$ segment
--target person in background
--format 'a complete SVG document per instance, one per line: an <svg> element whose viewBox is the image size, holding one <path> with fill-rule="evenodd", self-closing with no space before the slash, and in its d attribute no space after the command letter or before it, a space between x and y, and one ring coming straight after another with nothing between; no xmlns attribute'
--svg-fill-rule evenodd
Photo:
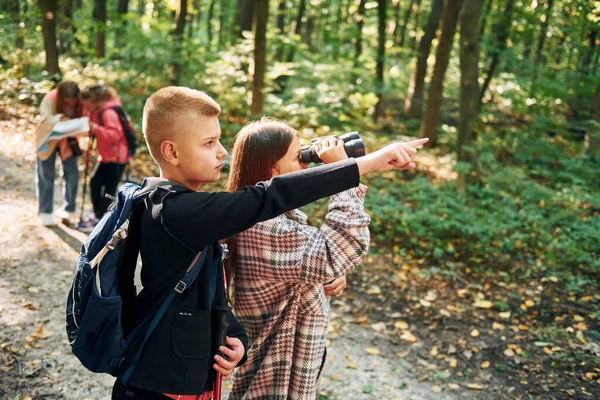
<svg viewBox="0 0 600 400"><path fill-rule="evenodd" d="M108 196L115 196L121 178L130 157L124 128L117 112L114 108L123 106L115 90L104 85L96 85L85 88L81 94L81 99L90 120L90 133L97 141L98 160L90 181L90 189L93 212L88 219L80 222L76 229L85 232L91 232L98 222L106 212L112 201Z"/></svg>
<svg viewBox="0 0 600 400"><path fill-rule="evenodd" d="M45 150L37 153L36 166L36 196L38 200L41 221L44 226L50 226L55 224L53 216L53 207L56 155L58 154L62 162L62 176L64 180L63 189L63 205L56 213L59 218L66 222L72 223L76 205L76 200L79 175L77 161L81 151L77 137L68 137L58 140L50 140ZM54 125L58 122L82 116L82 105L79 98L80 92L78 85L72 81L64 81L44 96L40 106L40 115L42 119L36 132L37 149Z"/></svg>

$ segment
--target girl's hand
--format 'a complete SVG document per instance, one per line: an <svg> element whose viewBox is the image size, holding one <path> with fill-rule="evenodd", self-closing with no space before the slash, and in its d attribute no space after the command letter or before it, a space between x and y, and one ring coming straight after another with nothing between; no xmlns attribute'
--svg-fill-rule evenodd
<svg viewBox="0 0 600 400"><path fill-rule="evenodd" d="M324 289L326 296L333 296L337 297L338 296L342 293L346 286L346 276L344 275L340 277L329 283L325 285L324 284Z"/></svg>
<svg viewBox="0 0 600 400"><path fill-rule="evenodd" d="M242 343L239 339L227 337L226 340L227 346L221 346L219 350L226 358L216 354L214 358L217 363L213 365L214 369L221 373L224 380L228 379L237 365L243 357L246 352Z"/></svg>
<svg viewBox="0 0 600 400"><path fill-rule="evenodd" d="M344 142L341 140L334 137L330 137L319 141L314 144L314 148L317 154L322 161L326 164L335 162L347 159L348 157L344 149Z"/></svg>

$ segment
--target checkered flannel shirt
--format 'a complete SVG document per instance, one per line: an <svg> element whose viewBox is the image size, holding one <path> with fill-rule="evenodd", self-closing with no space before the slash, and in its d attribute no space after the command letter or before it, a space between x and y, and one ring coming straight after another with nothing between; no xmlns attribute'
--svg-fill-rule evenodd
<svg viewBox="0 0 600 400"><path fill-rule="evenodd" d="M325 351L329 309L322 285L346 274L360 264L368 252L370 218L364 209L363 202L366 186L360 186L331 196L325 223L320 229L306 225L306 215L298 210L261 223L236 236L235 286L235 314L246 329L249 339L248 361L236 371L229 400L286 400L315 399L318 387L318 381Z"/></svg>

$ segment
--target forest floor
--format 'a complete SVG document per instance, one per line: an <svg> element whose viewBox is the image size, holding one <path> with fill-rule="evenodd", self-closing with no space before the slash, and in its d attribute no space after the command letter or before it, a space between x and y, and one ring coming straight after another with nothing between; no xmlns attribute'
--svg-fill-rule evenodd
<svg viewBox="0 0 600 400"><path fill-rule="evenodd" d="M425 268L416 260L406 260L401 269L385 257L369 256L365 263L349 276L347 289L341 297L333 301L327 364L324 371L320 399L504 399L553 398L600 399L600 338L590 339L587 330L598 331L597 313L600 296L593 287L587 295L574 298L559 288L555 277L521 282L487 281L468 271L463 275L442 276L422 274ZM15 110L0 117L0 399L108 399L113 377L88 373L71 353L64 329L64 302L84 235L63 224L49 228L41 227L36 210L34 174L33 123ZM502 297L511 311L499 311L495 301ZM57 189L55 195L58 205L61 191ZM516 266L510 273L519 276Z"/></svg>

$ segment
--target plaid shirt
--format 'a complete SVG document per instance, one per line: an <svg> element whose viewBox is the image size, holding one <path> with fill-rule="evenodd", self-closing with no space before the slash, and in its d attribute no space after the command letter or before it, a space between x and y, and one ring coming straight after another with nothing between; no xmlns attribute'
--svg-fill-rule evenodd
<svg viewBox="0 0 600 400"><path fill-rule="evenodd" d="M363 201L367 186L361 186L331 196L326 222L320 229L306 225L306 215L297 210L261 223L236 236L235 315L246 329L250 345L247 362L236 371L229 400L260 400L315 399L320 369L324 360L329 309L322 285L346 274L360 264L367 253L369 242L369 217L364 210Z"/></svg>

